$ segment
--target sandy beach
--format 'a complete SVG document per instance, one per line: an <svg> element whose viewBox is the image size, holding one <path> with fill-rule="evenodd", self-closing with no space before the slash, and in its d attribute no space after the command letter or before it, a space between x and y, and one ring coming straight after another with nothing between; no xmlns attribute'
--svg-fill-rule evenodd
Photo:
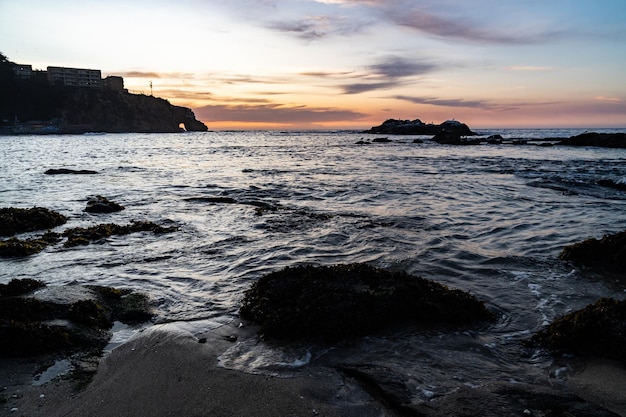
<svg viewBox="0 0 626 417"><path fill-rule="evenodd" d="M566 384L579 397L558 392L549 387L514 387L515 393L507 384L477 389L461 389L453 394L433 400L431 404L414 404L404 408L395 407L369 387L335 369L316 368L314 374L303 368L289 378L251 374L219 367L218 357L239 340L254 336L254 327L239 328L234 322L199 336L168 326L155 326L140 333L108 354L100 361L96 375L85 389L76 392L68 378L58 378L39 386L31 385L34 363L26 360L3 360L1 374L6 402L1 405L0 414L8 416L90 416L97 417L120 416L331 416L354 417L410 415L418 416L463 415L499 415L499 410L508 409L507 415L542 415L540 408L557 397L562 401L576 403L573 409L582 415L597 416L626 415L626 371L622 365L602 360L586 362ZM615 415L577 397L604 406Z"/></svg>

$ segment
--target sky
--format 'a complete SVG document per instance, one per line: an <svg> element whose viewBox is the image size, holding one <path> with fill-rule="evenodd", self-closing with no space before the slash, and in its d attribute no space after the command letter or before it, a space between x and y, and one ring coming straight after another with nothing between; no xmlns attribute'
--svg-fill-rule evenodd
<svg viewBox="0 0 626 417"><path fill-rule="evenodd" d="M155 0L0 0L0 50L9 60L43 70L48 66L100 69L103 75L124 76L125 87L135 93L153 94L194 110L196 117L212 129L367 129L391 118L437 123L452 119L467 123L471 128L626 127L626 0L179 0L175 1Z"/></svg>

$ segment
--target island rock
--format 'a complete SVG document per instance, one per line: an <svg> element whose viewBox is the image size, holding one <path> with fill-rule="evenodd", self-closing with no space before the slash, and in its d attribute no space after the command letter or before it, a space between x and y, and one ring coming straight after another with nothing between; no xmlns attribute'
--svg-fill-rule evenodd
<svg viewBox="0 0 626 417"><path fill-rule="evenodd" d="M453 120L446 121L438 125L432 124L424 124L420 119L410 120L404 120L388 119L380 125L371 128L363 133L378 134L405 135L435 135L444 132L451 132L460 136L470 136L477 135L466 124Z"/></svg>

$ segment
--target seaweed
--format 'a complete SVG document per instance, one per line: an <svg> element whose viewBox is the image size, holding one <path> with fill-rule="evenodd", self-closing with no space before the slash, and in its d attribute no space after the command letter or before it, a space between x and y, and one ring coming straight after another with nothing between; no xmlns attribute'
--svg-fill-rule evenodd
<svg viewBox="0 0 626 417"><path fill-rule="evenodd" d="M349 264L328 266L303 266L291 267L263 276L246 291L240 310L242 318L251 320L260 324L262 333L271 337L286 339L324 339L333 340L362 335L396 323L406 322L424 325L444 324L459 325L494 319L493 315L482 302L466 292L449 288L435 282L401 272L392 272L372 267L365 264Z"/></svg>

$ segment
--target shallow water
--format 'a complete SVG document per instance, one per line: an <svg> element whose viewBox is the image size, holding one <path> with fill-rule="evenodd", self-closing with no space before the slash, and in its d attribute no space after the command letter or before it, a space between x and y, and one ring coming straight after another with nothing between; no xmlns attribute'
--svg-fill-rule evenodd
<svg viewBox="0 0 626 417"><path fill-rule="evenodd" d="M178 134L108 134L104 135L0 137L0 207L49 207L70 217L64 228L111 222L124 224L137 219L178 226L177 233L155 236L149 233L115 237L85 247L67 248L57 245L29 258L0 260L0 283L15 278L37 278L53 286L71 283L109 285L147 292L157 304L157 322L185 321L195 331L234 319L244 291L261 275L293 264L367 262L379 267L408 271L474 293L500 316L495 324L469 331L439 332L406 329L363 339L348 346L294 346L282 350L254 340L237 344L220 359L225 366L251 371L283 374L310 363L367 362L402 369L425 400L463 385L476 386L491 380L531 380L548 378L556 365L549 358L521 347L521 342L558 315L584 306L604 296L626 297L624 285L558 261L557 255L566 244L626 229L626 192L597 185L600 179L626 184L626 149L610 149L497 145L461 147L411 143L413 137L391 137L393 143L356 146L355 141L372 138L353 132L210 132ZM83 212L88 196L100 194L127 207L120 213L95 215ZM581 132L574 130L514 130L497 132L508 138L565 137ZM43 175L48 168L92 169L97 175ZM214 197L233 198L237 204L216 201ZM118 344L129 331L125 329L114 338Z"/></svg>

